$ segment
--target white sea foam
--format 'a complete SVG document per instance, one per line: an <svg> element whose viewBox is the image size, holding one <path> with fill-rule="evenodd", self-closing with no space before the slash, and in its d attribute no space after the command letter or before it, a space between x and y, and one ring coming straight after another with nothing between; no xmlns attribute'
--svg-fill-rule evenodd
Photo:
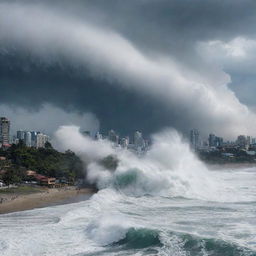
<svg viewBox="0 0 256 256"><path fill-rule="evenodd" d="M120 190L124 193L137 196L146 195L178 196L183 197L211 200L219 200L223 197L221 189L222 185L206 167L190 150L189 145L185 143L177 131L170 129L157 134L152 137L153 142L151 148L144 157L138 157L127 150L113 149L108 141L94 141L81 135L78 127L61 127L56 134L62 144L62 147L69 148L77 153L87 164L87 177L90 182L97 184L99 189L110 187ZM115 172L107 170L96 161L111 154L117 156L119 163Z"/></svg>
<svg viewBox="0 0 256 256"><path fill-rule="evenodd" d="M56 135L69 148L73 150L84 160L89 163L88 170L89 179L97 184L100 189L90 200L72 204L50 207L12 214L0 216L0 241L1 255L5 256L24 255L102 255L106 256L123 255L145 255L149 253L148 248L156 255L162 256L167 255L183 256L188 255L220 255L217 250L238 250L243 246L256 251L256 224L255 220L256 176L255 169L209 171L203 163L198 160L178 133L172 130L167 130L153 137L153 145L149 151L144 157L140 158L129 152L122 150L114 150L109 143L102 142L98 143L80 135L78 127L63 127ZM98 160L110 154L115 154L120 161L117 170L113 172L105 169L98 164ZM211 239L211 252L206 248L207 239ZM87 153L92 142L95 153ZM237 251L235 255L254 255L249 253L244 254ZM186 241L190 241L194 248L185 245ZM70 137L65 140L66 134Z"/></svg>

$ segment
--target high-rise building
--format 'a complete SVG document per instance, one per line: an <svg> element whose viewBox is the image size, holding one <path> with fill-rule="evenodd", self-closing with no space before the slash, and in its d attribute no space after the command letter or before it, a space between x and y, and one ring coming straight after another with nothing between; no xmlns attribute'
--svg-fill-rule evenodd
<svg viewBox="0 0 256 256"><path fill-rule="evenodd" d="M246 138L246 144L249 146L251 143L251 138L252 137L248 136Z"/></svg>
<svg viewBox="0 0 256 256"><path fill-rule="evenodd" d="M22 131L20 130L18 131L17 132L17 139L22 140L24 143L25 137L25 135L26 131Z"/></svg>
<svg viewBox="0 0 256 256"><path fill-rule="evenodd" d="M10 128L10 121L5 117L1 117L0 120L0 142L2 145L9 144Z"/></svg>
<svg viewBox="0 0 256 256"><path fill-rule="evenodd" d="M223 138L221 137L216 137L215 140L216 147L220 147L223 146Z"/></svg>
<svg viewBox="0 0 256 256"><path fill-rule="evenodd" d="M138 131L137 130L134 134L134 143L135 149L144 149L145 147L145 142L143 138L142 133Z"/></svg>
<svg viewBox="0 0 256 256"><path fill-rule="evenodd" d="M210 147L216 147L216 136L213 134L209 134L209 140L208 138L209 146Z"/></svg>
<svg viewBox="0 0 256 256"><path fill-rule="evenodd" d="M200 146L200 142L199 131L196 129L192 129L190 132L190 142L191 148L196 149Z"/></svg>
<svg viewBox="0 0 256 256"><path fill-rule="evenodd" d="M246 148L247 143L247 139L245 135L239 135L237 139L237 145L243 148Z"/></svg>
<svg viewBox="0 0 256 256"><path fill-rule="evenodd" d="M32 147L36 147L36 140L37 134L41 133L39 132L33 131L29 132L31 133L31 145Z"/></svg>
<svg viewBox="0 0 256 256"><path fill-rule="evenodd" d="M36 137L36 147L39 148L44 148L46 143L47 142L49 141L49 137L47 135L40 133L38 133Z"/></svg>
<svg viewBox="0 0 256 256"><path fill-rule="evenodd" d="M110 130L108 134L108 139L112 142L116 144L118 144L119 138L119 137L115 132L114 130Z"/></svg>
<svg viewBox="0 0 256 256"><path fill-rule="evenodd" d="M213 134L209 134L209 140L208 138L209 146L210 147L219 147L223 146L223 138L221 137L219 137Z"/></svg>
<svg viewBox="0 0 256 256"><path fill-rule="evenodd" d="M27 147L31 147L32 145L32 137L31 139L32 135L31 137L31 132L28 131L26 132L25 133L24 141Z"/></svg>

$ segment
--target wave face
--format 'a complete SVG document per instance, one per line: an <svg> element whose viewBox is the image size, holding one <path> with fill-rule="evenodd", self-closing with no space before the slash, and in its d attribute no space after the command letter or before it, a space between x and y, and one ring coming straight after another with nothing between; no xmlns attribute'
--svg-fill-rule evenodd
<svg viewBox="0 0 256 256"><path fill-rule="evenodd" d="M256 168L217 170L210 170L191 153L188 146L182 139L177 132L168 130L154 136L152 148L145 156L139 158L128 152L119 149L115 150L108 144L100 145L80 136L77 129L68 127L59 131L56 137L63 138L67 131L72 145L67 145L89 163L88 170L88 179L93 183L97 184L99 191L88 200L77 203L39 209L3 215L0 216L0 247L1 255L91 255L102 255L106 256L123 255L133 255L218 256L256 256L256 223L255 219L256 199ZM119 161L117 169L111 171L100 165L98 160L109 154L115 154ZM95 155L87 154L90 148L94 148Z"/></svg>

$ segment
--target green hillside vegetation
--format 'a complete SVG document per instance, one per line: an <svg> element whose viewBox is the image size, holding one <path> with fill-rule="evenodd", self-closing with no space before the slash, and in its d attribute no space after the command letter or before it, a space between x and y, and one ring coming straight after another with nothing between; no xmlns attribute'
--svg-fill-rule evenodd
<svg viewBox="0 0 256 256"><path fill-rule="evenodd" d="M26 170L32 170L38 173L49 177L64 178L70 181L74 181L79 178L84 178L83 170L83 166L81 160L73 152L69 150L64 153L59 152L53 148L50 143L47 143L45 148L39 148L27 147L21 142L17 145L13 144L9 149L5 150L0 150L0 156L6 157L6 161L0 161L0 170L5 171L2 175L3 180L8 183L17 183L22 180L26 179Z"/></svg>

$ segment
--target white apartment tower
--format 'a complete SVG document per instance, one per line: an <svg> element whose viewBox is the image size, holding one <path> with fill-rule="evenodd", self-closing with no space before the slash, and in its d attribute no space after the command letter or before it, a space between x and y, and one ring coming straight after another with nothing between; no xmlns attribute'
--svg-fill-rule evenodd
<svg viewBox="0 0 256 256"><path fill-rule="evenodd" d="M26 133L25 131L25 136L24 141L27 147L31 147L32 145L31 132L27 131Z"/></svg>
<svg viewBox="0 0 256 256"><path fill-rule="evenodd" d="M45 147L45 143L49 141L49 137L47 135L40 133L39 132L36 136L36 147L39 148L43 148Z"/></svg>

